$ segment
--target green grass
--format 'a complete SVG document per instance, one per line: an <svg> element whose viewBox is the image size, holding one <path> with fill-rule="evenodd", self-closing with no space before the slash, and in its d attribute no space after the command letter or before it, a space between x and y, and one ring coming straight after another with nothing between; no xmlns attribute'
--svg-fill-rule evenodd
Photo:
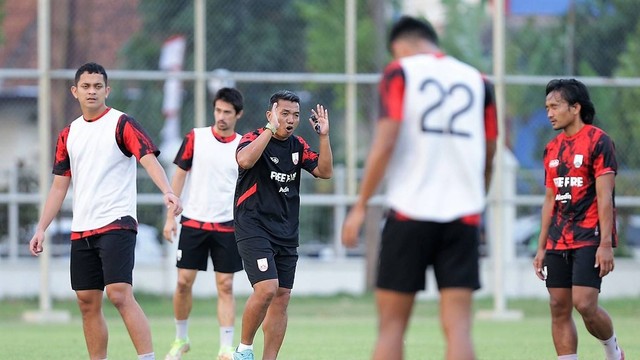
<svg viewBox="0 0 640 360"><path fill-rule="evenodd" d="M297 297L293 295L290 306L288 331L280 355L283 360L368 359L376 336L376 320L374 302L371 295L358 297L343 295L327 297ZM4 360L23 359L87 359L78 308L73 301L55 302L53 308L57 310L68 310L73 316L70 324L28 324L21 321L23 311L37 310L37 300L0 300L0 358ZM555 359L550 332L550 324L547 302L540 300L518 300L509 302L509 309L522 310L525 319L516 321L474 320L474 340L479 359L496 360L526 360ZM435 301L418 301L406 339L406 359L442 359L444 348ZM218 332L215 317L215 299L195 299L189 330L193 350L186 356L185 360L213 359L218 347ZM640 317L640 299L616 299L601 302L613 318L617 334L627 354L627 359L640 359L639 323ZM157 359L163 359L174 336L171 298L137 295L138 299L150 320ZM135 359L135 352L120 318L112 306L107 301L104 308L109 328L109 359ZM602 346L587 333L578 316L576 322L579 332L579 351L581 360L603 360ZM493 307L490 299L480 299L475 302L475 310L489 310ZM259 332L255 343L257 358L261 358L262 334ZM240 316L237 317L236 342L239 336ZM245 299L238 299L238 313L242 309Z"/></svg>

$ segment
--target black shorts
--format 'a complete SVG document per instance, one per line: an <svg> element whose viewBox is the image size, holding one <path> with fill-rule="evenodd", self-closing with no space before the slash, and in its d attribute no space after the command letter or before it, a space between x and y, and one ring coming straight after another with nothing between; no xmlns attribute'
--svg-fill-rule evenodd
<svg viewBox="0 0 640 360"><path fill-rule="evenodd" d="M204 230L183 226L181 229L176 258L176 266L179 268L206 271L208 264L208 258L210 257L213 265L214 271L222 273L233 273L242 270L242 261L239 255L234 233Z"/></svg>
<svg viewBox="0 0 640 360"><path fill-rule="evenodd" d="M113 230L105 233L71 241L70 266L71 285L73 290L104 290L105 286L114 283L125 283L132 284L132 275L135 259L136 232L131 230Z"/></svg>
<svg viewBox="0 0 640 360"><path fill-rule="evenodd" d="M266 238L260 237L252 237L237 242L238 249L243 260L245 270L252 286L261 281L272 279L277 279L280 287L289 289L293 288L296 267L298 258L297 247L288 247L276 244Z"/></svg>
<svg viewBox="0 0 640 360"><path fill-rule="evenodd" d="M594 267L597 248L596 246L589 246L571 250L561 251L547 250L545 255L544 264L546 267L547 275L546 284L547 288L570 288L573 286L583 286L595 288L600 290L602 279L599 275L600 269Z"/></svg>
<svg viewBox="0 0 640 360"><path fill-rule="evenodd" d="M455 287L468 288L475 290L480 288L479 273L479 226L469 225L459 221L444 223L426 221L402 220L389 216L383 229L381 242L376 287L383 289L412 293L425 289L426 279L426 270L428 266L433 266L438 289Z"/></svg>

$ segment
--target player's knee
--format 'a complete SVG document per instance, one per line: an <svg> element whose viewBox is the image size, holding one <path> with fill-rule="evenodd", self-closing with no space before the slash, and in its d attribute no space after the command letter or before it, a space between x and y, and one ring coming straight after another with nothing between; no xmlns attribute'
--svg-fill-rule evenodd
<svg viewBox="0 0 640 360"><path fill-rule="evenodd" d="M79 309L82 314L87 314L91 313L100 312L101 310L101 298L100 301L95 301L94 299L78 297L77 302Z"/></svg>
<svg viewBox="0 0 640 360"><path fill-rule="evenodd" d="M574 302L574 308L580 313L583 318L586 317L592 316L597 310L597 303L596 303L589 299L575 299Z"/></svg>
<svg viewBox="0 0 640 360"><path fill-rule="evenodd" d="M562 299L555 298L551 298L549 304L551 312L554 316L554 317L571 316L572 307L571 303Z"/></svg>
<svg viewBox="0 0 640 360"><path fill-rule="evenodd" d="M265 280L267 281L262 281L254 285L254 296L262 300L262 301L270 303L276 295L278 290L278 284L277 280L273 281L274 280Z"/></svg>
<svg viewBox="0 0 640 360"><path fill-rule="evenodd" d="M126 305L128 301L132 300L133 298L132 292L128 289L119 287L114 287L112 288L107 288L107 297L112 304L117 308L119 308Z"/></svg>
<svg viewBox="0 0 640 360"><path fill-rule="evenodd" d="M180 278L179 278L177 282L176 290L180 293L187 293L191 292L192 288L193 282L186 279Z"/></svg>
<svg viewBox="0 0 640 360"><path fill-rule="evenodd" d="M230 279L229 281L218 282L217 285L217 290L219 295L228 296L232 296L233 294L233 283Z"/></svg>

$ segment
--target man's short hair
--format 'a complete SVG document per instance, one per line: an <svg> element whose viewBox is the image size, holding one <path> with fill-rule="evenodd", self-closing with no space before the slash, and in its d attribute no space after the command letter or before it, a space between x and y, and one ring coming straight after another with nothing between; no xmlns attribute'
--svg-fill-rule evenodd
<svg viewBox="0 0 640 360"><path fill-rule="evenodd" d="M426 20L407 16L402 16L393 25L389 34L389 46L395 41L402 38L418 38L427 40L436 45L438 45L438 36L431 23Z"/></svg>
<svg viewBox="0 0 640 360"><path fill-rule="evenodd" d="M272 95L270 99L269 108L267 109L271 110L272 105L280 100L284 100L294 102L299 104L300 103L300 99L298 95L297 96L294 92L287 90L280 90Z"/></svg>
<svg viewBox="0 0 640 360"><path fill-rule="evenodd" d="M214 108L216 100L221 100L231 104L235 108L236 114L240 113L243 109L244 104L243 100L243 96L240 91L234 88L225 87L220 89L216 92L213 101Z"/></svg>
<svg viewBox="0 0 640 360"><path fill-rule="evenodd" d="M97 73L98 74L102 74L104 79L105 84L106 86L108 78L106 71L103 66L94 62L89 62L79 67L75 75L75 80L74 84L77 85L80 79L80 77L84 72L91 74Z"/></svg>

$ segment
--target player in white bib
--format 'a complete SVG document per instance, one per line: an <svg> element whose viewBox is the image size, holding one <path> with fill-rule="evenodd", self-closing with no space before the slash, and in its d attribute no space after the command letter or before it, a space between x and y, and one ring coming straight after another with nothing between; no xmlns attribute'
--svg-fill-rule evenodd
<svg viewBox="0 0 640 360"><path fill-rule="evenodd" d="M198 271L206 271L209 257L214 268L217 294L217 316L220 329L220 343L217 360L232 360L235 314L235 302L233 294L233 276L235 272L242 270L242 261L238 252L233 223L233 205L235 189L238 173L238 166L235 158L236 150L241 138L235 131L236 124L243 114L243 96L237 89L223 88L216 92L213 103L215 121L212 126L194 129L187 134L174 160L177 168L172 180L173 192L184 197L184 209L181 219L181 228L177 254L178 280L173 299L176 328L176 337L169 352L166 356L165 360L178 360L191 348L188 336L188 319L192 305L192 287ZM172 241L177 231L176 217L168 213L163 234L168 241Z"/></svg>
<svg viewBox="0 0 640 360"><path fill-rule="evenodd" d="M155 184L164 194L163 201L171 213L177 216L182 211L180 199L173 193L165 173L157 158L159 151L141 126L130 116L106 105L106 99L110 92L105 69L97 63L87 63L77 70L71 92L80 104L82 115L61 131L58 137L53 172L55 176L34 235L30 242L30 251L36 256L43 250L44 232L60 209L70 185L73 181L73 211L70 259L71 287L75 290L82 317L86 345L91 359L107 359L108 331L102 308L103 294L106 288L107 297L120 313L140 360L155 360L149 325L145 315L134 297L132 288L137 226L136 213L136 159L144 167Z"/></svg>
<svg viewBox="0 0 640 360"><path fill-rule="evenodd" d="M441 52L437 45L437 35L429 22L403 16L393 25L388 43L394 59L385 69L380 86L381 112L363 176L359 197L344 222L342 238L345 246L356 246L368 203L386 174L388 216L382 235L375 293L379 317L379 333L372 358L388 360L403 359L403 341L417 291L424 290L426 268L433 267L440 295L440 315L447 345L446 360L463 360L476 359L471 337L471 314L472 292L480 287L479 274L479 226L491 173L497 130L492 87L478 70Z"/></svg>

